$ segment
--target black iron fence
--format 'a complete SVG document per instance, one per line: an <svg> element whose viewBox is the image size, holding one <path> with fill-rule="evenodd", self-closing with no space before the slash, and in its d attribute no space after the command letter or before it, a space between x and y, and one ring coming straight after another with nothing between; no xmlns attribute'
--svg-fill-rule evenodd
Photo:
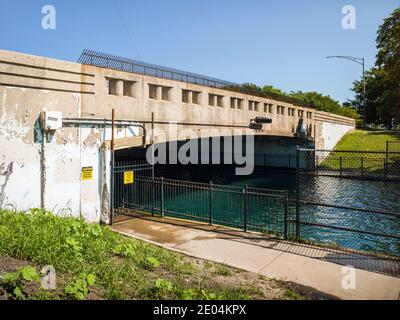
<svg viewBox="0 0 400 320"><path fill-rule="evenodd" d="M282 238L315 243L400 257L400 153L380 152L329 151L309 149L299 149L295 158L297 171L296 180L296 193L248 187L241 187L183 181L154 177L154 167L148 164L127 162L117 163L114 170L114 209L116 213L130 214L140 212L224 226L246 231L254 231Z"/></svg>
<svg viewBox="0 0 400 320"><path fill-rule="evenodd" d="M153 177L153 168L149 165L124 165L116 164L114 174L114 182L115 186L114 205L115 212L128 215L134 212L144 212L150 214L203 222L212 225L219 225L247 231L256 231L284 238L295 237L295 206L287 191L282 191L243 187L238 187L219 185L211 183L202 183L183 181ZM131 176L133 172L134 179L125 179Z"/></svg>
<svg viewBox="0 0 400 320"><path fill-rule="evenodd" d="M370 251L400 256L400 153L382 152L371 152L299 149L297 164L297 195L296 204L297 238L353 249Z"/></svg>

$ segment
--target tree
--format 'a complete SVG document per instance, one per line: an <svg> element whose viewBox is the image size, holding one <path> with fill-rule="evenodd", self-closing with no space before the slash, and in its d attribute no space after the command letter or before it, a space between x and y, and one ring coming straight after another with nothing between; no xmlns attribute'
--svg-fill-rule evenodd
<svg viewBox="0 0 400 320"><path fill-rule="evenodd" d="M373 68L365 73L366 89L366 96L365 113L364 108L363 100L364 96L363 91L363 83L362 79L354 82L353 90L356 94L355 99L348 102L354 105L365 118L365 122L368 123L377 125L382 124L387 124L390 120L391 117L385 111L384 104L381 99L381 95L384 90L383 71Z"/></svg>
<svg viewBox="0 0 400 320"><path fill-rule="evenodd" d="M381 97L381 107L380 111L385 114L385 119L389 128L399 125L400 121L400 8L398 8L385 20L378 30L377 43L377 47L378 51L376 59L375 67L381 70L381 76L383 80L383 91Z"/></svg>
<svg viewBox="0 0 400 320"><path fill-rule="evenodd" d="M262 90L263 90L264 93L268 94L270 93L280 95L286 95L286 93L285 93L281 90L271 85L267 85L265 86L264 86Z"/></svg>
<svg viewBox="0 0 400 320"><path fill-rule="evenodd" d="M320 111L324 111L357 119L361 118L356 108L348 105L346 106L341 105L338 101L333 100L330 96L326 96L316 92L292 92L288 94L281 90L270 85L267 85L262 88L252 83L246 83L239 86L226 86L225 89L244 93L291 103L303 107L312 107Z"/></svg>
<svg viewBox="0 0 400 320"><path fill-rule="evenodd" d="M263 95L263 91L261 87L257 86L256 84L250 83L243 83L241 87L243 92L250 94L257 95L257 96L261 96Z"/></svg>
<svg viewBox="0 0 400 320"><path fill-rule="evenodd" d="M342 105L337 101L333 99L328 95L323 95L317 92L306 92L298 91L296 92L291 92L290 96L303 101L304 102L315 106L316 110L328 112L349 117L356 119L360 117L356 109L357 108L352 107L348 104L345 106Z"/></svg>
<svg viewBox="0 0 400 320"><path fill-rule="evenodd" d="M397 8L389 17L384 20L383 24L379 27L376 41L378 51L376 57L375 67L366 72L366 102L365 119L367 123L382 124L391 129L400 125L400 8ZM362 81L354 81L353 91L357 94L352 102L362 113L364 111L362 105Z"/></svg>

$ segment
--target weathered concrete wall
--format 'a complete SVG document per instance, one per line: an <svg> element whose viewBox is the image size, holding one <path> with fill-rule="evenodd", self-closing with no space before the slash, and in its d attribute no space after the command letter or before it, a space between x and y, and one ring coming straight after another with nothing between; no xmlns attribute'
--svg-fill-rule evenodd
<svg viewBox="0 0 400 320"><path fill-rule="evenodd" d="M98 130L80 127L66 127L52 134L43 134L40 125L40 112L44 110L62 112L64 117L80 117L82 108L82 95L90 95L93 75L87 73L79 65L7 52L1 52L0 57L0 194L0 207L16 210L24 210L34 207L40 207L43 201L45 208L59 214L78 216L82 215L90 221L99 221L100 213L98 186L102 183L99 179L98 156L101 140L97 139ZM87 165L93 166L94 173L92 181L81 181L81 167ZM93 99L85 99L86 103L93 103ZM40 193L43 188L45 193Z"/></svg>
<svg viewBox="0 0 400 320"><path fill-rule="evenodd" d="M147 144L153 138L155 143L167 140L184 140L184 136L172 137L168 132L169 122L175 122L179 133L187 129L197 131L211 129L207 136L238 134L235 130L245 130L255 116L270 116L273 121L271 125L267 125L256 135L293 138L297 136L300 127L308 129L308 139L315 138L328 146L326 135L333 134L332 142L343 133L328 128L324 121L314 121L315 110L296 106L288 103L182 82L72 63L0 50L0 207L18 210L24 210L44 204L45 208L59 214L82 216L91 221L107 220L109 207L110 158L109 143L111 136L110 128L102 124L90 125L70 122L61 129L44 137L39 122L39 115L44 110L62 112L64 118L111 118L111 109L116 109L116 120L135 120L150 130L152 112L154 116L154 129L163 130L166 134L147 138ZM118 147L127 147L139 144L134 137L143 134L136 126L116 128L115 133ZM93 167L93 179L81 180L82 167ZM344 120L324 116L341 125ZM278 106L284 108L284 114L278 114ZM266 108L269 103L272 109Z"/></svg>
<svg viewBox="0 0 400 320"><path fill-rule="evenodd" d="M344 135L351 131L355 129L355 120L340 116L324 112L317 111L315 114L315 133L316 131L315 145L316 149L325 150L330 150L334 149L336 145Z"/></svg>

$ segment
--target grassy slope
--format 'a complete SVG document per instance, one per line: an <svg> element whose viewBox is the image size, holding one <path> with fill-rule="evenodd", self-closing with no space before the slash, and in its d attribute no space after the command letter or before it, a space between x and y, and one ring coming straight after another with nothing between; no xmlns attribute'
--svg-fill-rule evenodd
<svg viewBox="0 0 400 320"><path fill-rule="evenodd" d="M274 299L288 298L299 297L296 292L278 282L267 279L261 279L258 275L188 257L144 242L122 236L105 227L98 225L90 225L78 219L56 217L50 213L44 213L36 208L30 213L17 213L0 210L0 257L12 257L32 264L39 271L41 266L53 265L57 273L57 286L62 289L52 292L29 293L24 285L26 281L22 277L23 272L33 279L32 271L21 270L18 275L20 279L5 283L5 279L14 278L8 274L0 274L0 297L17 298L22 295L28 298L65 299L86 299L93 291L97 297L109 299ZM22 289L15 293L16 286Z"/></svg>
<svg viewBox="0 0 400 320"><path fill-rule="evenodd" d="M348 170L352 171L357 170L361 173L362 169L365 172L373 172L377 173L381 171L383 173L385 169L385 154L374 155L363 153L356 154L343 152L345 153L333 153L326 157L320 166L330 170L340 170L340 165L343 170ZM345 135L336 146L334 150L343 151L377 151L386 152L386 141L400 141L400 135L392 132L382 131L374 131L356 130ZM390 145L389 151L393 151L400 152L400 143ZM400 169L393 167L393 161L389 161L387 170L394 172ZM391 157L389 160L393 160Z"/></svg>
<svg viewBox="0 0 400 320"><path fill-rule="evenodd" d="M386 140L395 140L400 141L400 135L393 133L385 131L374 131L356 130L344 136L339 142L335 148L337 150L347 150L370 151L386 151ZM399 148L397 145L397 149Z"/></svg>

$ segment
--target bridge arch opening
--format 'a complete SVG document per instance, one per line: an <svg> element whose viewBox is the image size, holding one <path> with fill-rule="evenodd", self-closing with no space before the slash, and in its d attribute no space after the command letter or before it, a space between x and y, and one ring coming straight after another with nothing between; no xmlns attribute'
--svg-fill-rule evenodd
<svg viewBox="0 0 400 320"><path fill-rule="evenodd" d="M155 163L154 168L155 176L178 180L205 182L211 181L221 184L229 184L234 183L255 185L264 187L284 189L293 185L293 178L296 166L296 147L313 147L313 142L304 139L268 136L255 136L254 143L254 151L247 157L253 157L251 162L254 168L250 174L242 176L236 174L235 169L243 165L243 162L239 163L235 162L234 147L229 148L228 144L234 144L232 137L220 137L220 144L213 143L212 138L191 139L155 144L155 160L163 160ZM115 151L115 163L148 163L151 146L126 148ZM242 147L242 157L242 161L247 147ZM180 157L186 151L183 164ZM246 145L246 139L242 135L242 142ZM160 152L165 154L160 156Z"/></svg>

